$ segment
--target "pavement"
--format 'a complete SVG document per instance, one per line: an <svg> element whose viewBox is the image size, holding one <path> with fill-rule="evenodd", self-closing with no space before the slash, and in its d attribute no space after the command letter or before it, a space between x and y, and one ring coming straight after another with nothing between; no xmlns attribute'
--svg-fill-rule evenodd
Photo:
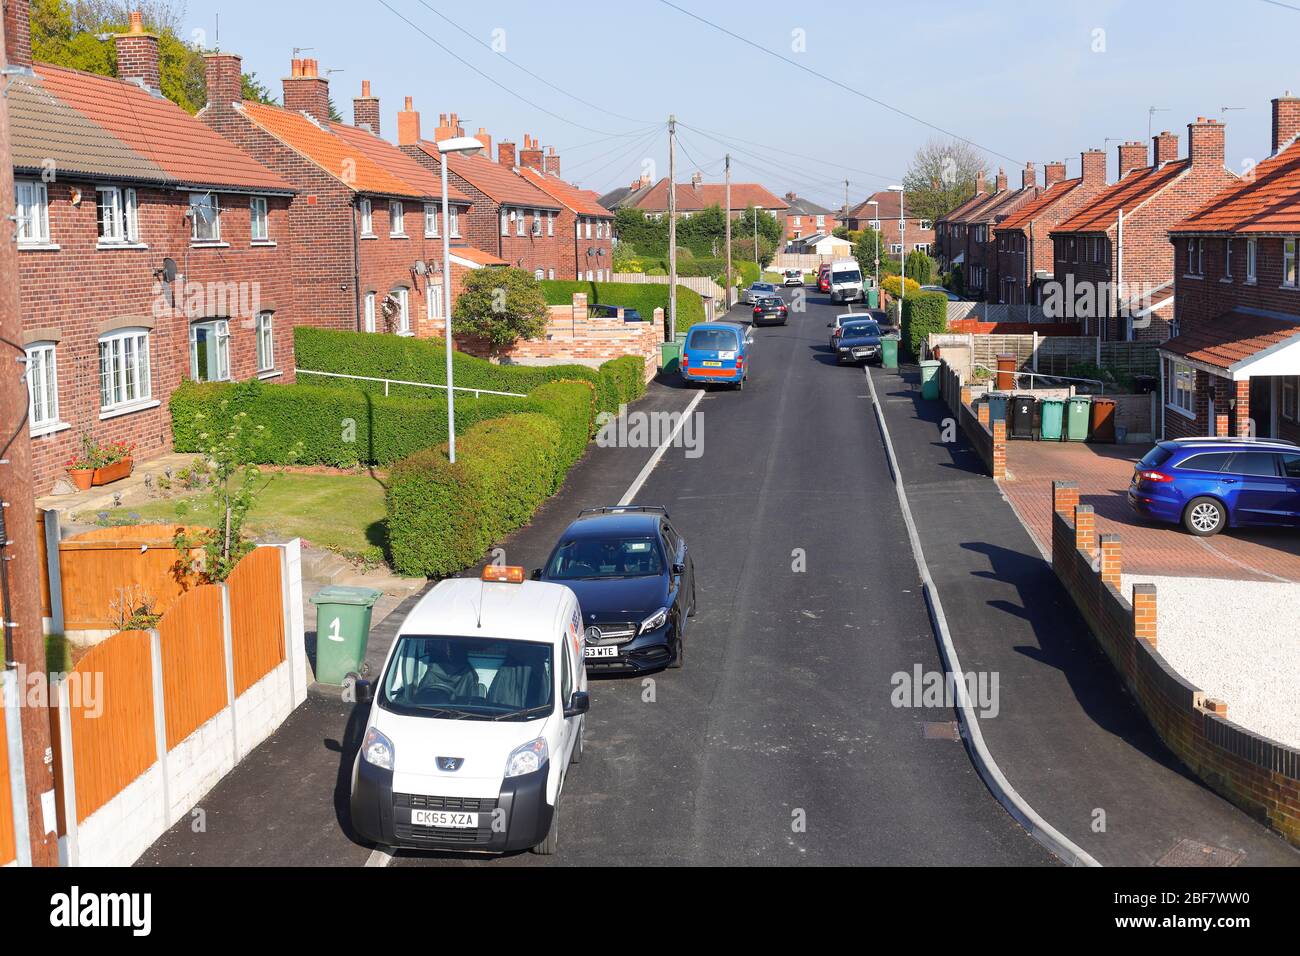
<svg viewBox="0 0 1300 956"><path fill-rule="evenodd" d="M916 370L871 371L882 402L927 559L943 602L959 657L966 670L999 675L998 715L979 719L986 744L1009 781L1041 816L1104 865L1157 865L1190 846L1212 848L1192 856L1242 865L1300 865L1300 853L1194 779L1159 740L1123 688L1034 541L1002 494L1004 489L985 475L979 459L962 439L946 444L940 437L948 413L942 403L921 401Z"/></svg>
<svg viewBox="0 0 1300 956"><path fill-rule="evenodd" d="M1135 574L1182 576L1260 581L1300 581L1300 539L1291 528L1230 529L1210 538L1197 538L1178 526L1145 521L1133 513L1125 497L1135 463L1151 446L1137 445L1094 445L1085 443L1010 441L1007 454L1009 477L1001 487L1031 532L1041 551L1050 551L1052 500L1051 482L1055 480L1074 480L1080 484L1080 503L1094 506L1098 533L1118 533L1122 536L1124 569Z"/></svg>

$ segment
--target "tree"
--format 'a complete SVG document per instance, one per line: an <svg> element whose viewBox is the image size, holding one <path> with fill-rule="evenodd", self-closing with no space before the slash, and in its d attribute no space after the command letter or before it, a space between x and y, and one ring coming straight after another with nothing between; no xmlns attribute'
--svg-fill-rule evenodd
<svg viewBox="0 0 1300 956"><path fill-rule="evenodd" d="M752 252L752 239L757 219L757 231L760 239L766 239L774 250L783 240L781 224L775 215L764 210L758 210L751 204L735 220L732 231L734 247L737 238L750 238Z"/></svg>
<svg viewBox="0 0 1300 956"><path fill-rule="evenodd" d="M755 261L754 240L751 234L736 239L734 231L732 245L733 257L738 261L751 262ZM770 264L775 254L776 246L760 232L758 239L758 261L764 268Z"/></svg>
<svg viewBox="0 0 1300 956"><path fill-rule="evenodd" d="M906 193L907 212L913 216L934 221L974 195L977 178L987 174L987 166L980 150L966 142L954 139L945 140L936 138L930 140L916 150L903 180Z"/></svg>
<svg viewBox="0 0 1300 956"><path fill-rule="evenodd" d="M906 255L906 265L905 272L908 278L913 278L921 285L931 284L935 273L935 262L923 251L919 249L914 249Z"/></svg>
<svg viewBox="0 0 1300 956"><path fill-rule="evenodd" d="M484 268L469 272L465 277L462 291L456 303L453 318L453 333L466 334L485 340L495 355L522 338L536 338L544 333L549 310L544 293L532 273L513 268Z"/></svg>
<svg viewBox="0 0 1300 956"><path fill-rule="evenodd" d="M853 248L853 254L859 265L864 275L875 275L876 267L875 260L879 258L882 272L887 272L886 264L890 259L881 232L873 229L868 228L863 230Z"/></svg>
<svg viewBox="0 0 1300 956"><path fill-rule="evenodd" d="M278 105L278 101L267 87L260 82L255 73L244 73L241 78L241 97L245 100L270 105Z"/></svg>

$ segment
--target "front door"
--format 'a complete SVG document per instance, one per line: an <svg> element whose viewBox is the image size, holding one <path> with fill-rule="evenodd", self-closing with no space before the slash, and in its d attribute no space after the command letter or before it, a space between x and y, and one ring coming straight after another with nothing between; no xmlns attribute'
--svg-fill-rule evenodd
<svg viewBox="0 0 1300 956"><path fill-rule="evenodd" d="M1273 414L1272 377L1254 377L1249 380L1250 414L1253 424L1253 436L1264 438L1273 436L1272 422Z"/></svg>

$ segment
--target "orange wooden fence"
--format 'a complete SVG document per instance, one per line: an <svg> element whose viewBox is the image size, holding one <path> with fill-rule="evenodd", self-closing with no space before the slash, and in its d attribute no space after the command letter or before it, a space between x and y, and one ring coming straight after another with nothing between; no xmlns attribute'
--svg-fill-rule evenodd
<svg viewBox="0 0 1300 956"><path fill-rule="evenodd" d="M4 709L0 706L0 866L4 866L16 858L16 851L14 835L14 825L7 752L6 721Z"/></svg>
<svg viewBox="0 0 1300 956"><path fill-rule="evenodd" d="M227 705L222 591L218 585L204 585L182 595L158 624L161 649L163 693L167 746L169 751Z"/></svg>
<svg viewBox="0 0 1300 956"><path fill-rule="evenodd" d="M149 768L157 759L153 704L151 638L147 632L121 632L88 650L73 670L81 681L91 681L97 673L102 675L102 712L95 716L82 705L70 708L77 819L83 821Z"/></svg>
<svg viewBox="0 0 1300 956"><path fill-rule="evenodd" d="M262 547L243 557L226 580L230 593L232 651L235 693L240 695L285 659L280 554L278 548Z"/></svg>
<svg viewBox="0 0 1300 956"><path fill-rule="evenodd" d="M141 593L152 600L155 612L165 613L185 591L184 583L172 572L180 556L173 542L176 525L142 525L96 529L64 540L59 547L65 630L107 630L116 627L112 611L113 604Z"/></svg>

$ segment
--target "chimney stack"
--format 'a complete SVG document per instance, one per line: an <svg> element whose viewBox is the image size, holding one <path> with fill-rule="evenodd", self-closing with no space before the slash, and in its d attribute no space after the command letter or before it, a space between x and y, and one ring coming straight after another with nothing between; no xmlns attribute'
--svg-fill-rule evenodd
<svg viewBox="0 0 1300 956"><path fill-rule="evenodd" d="M144 30L142 14L137 10L129 14L129 32L114 35L117 61L117 74L119 79L138 82L146 89L160 95L159 41L157 36Z"/></svg>
<svg viewBox="0 0 1300 956"><path fill-rule="evenodd" d="M296 59L292 61L291 75L282 80L283 100L285 108L292 111L305 113L323 125L329 121L329 98L328 81L319 75L318 61L314 59Z"/></svg>
<svg viewBox="0 0 1300 956"><path fill-rule="evenodd" d="M1007 177L1003 168L999 168L995 181L995 192L1001 192L1007 190Z"/></svg>
<svg viewBox="0 0 1300 956"><path fill-rule="evenodd" d="M698 170L692 174L691 181L692 188L698 191L702 185L702 173Z"/></svg>
<svg viewBox="0 0 1300 956"><path fill-rule="evenodd" d="M1022 172L1022 189L1028 189L1033 188L1036 184L1036 173L1035 164L1031 161L1027 161Z"/></svg>
<svg viewBox="0 0 1300 956"><path fill-rule="evenodd" d="M1049 187L1058 182L1063 181L1066 177L1066 164L1062 162L1050 162L1045 164L1044 169L1044 179L1045 185Z"/></svg>
<svg viewBox="0 0 1300 956"><path fill-rule="evenodd" d="M29 0L4 0L4 25L7 62L9 67L30 71L33 62L32 55L30 29L30 9Z"/></svg>
<svg viewBox="0 0 1300 956"><path fill-rule="evenodd" d="M1225 158L1225 125L1217 120L1201 117L1194 123L1188 124L1189 156L1193 168L1204 169L1222 169Z"/></svg>
<svg viewBox="0 0 1300 956"><path fill-rule="evenodd" d="M540 173L543 172L543 154L535 137L525 134L524 139L524 148L520 151L518 159L519 166L530 168Z"/></svg>
<svg viewBox="0 0 1300 956"><path fill-rule="evenodd" d="M1103 151L1098 149L1090 149L1081 152L1081 173L1082 185L1090 187L1099 187L1106 184L1106 158Z"/></svg>
<svg viewBox="0 0 1300 956"><path fill-rule="evenodd" d="M554 146L550 146L544 160L544 166L545 172L556 177L560 177L560 157L556 152Z"/></svg>
<svg viewBox="0 0 1300 956"><path fill-rule="evenodd" d="M1123 178L1130 170L1147 167L1147 148L1145 144L1139 141L1122 142L1118 148L1118 177Z"/></svg>
<svg viewBox="0 0 1300 956"><path fill-rule="evenodd" d="M490 159L492 155L492 148L493 142L491 137L484 127L480 127L474 137L482 144L484 155Z"/></svg>
<svg viewBox="0 0 1300 956"><path fill-rule="evenodd" d="M380 137L380 108L378 98L371 95L371 85L369 80L362 80L361 95L353 100L353 118L355 126L365 128L375 135Z"/></svg>
<svg viewBox="0 0 1300 956"><path fill-rule="evenodd" d="M986 193L986 180L984 171L982 170L977 173L975 188L975 194L980 195Z"/></svg>
<svg viewBox="0 0 1300 956"><path fill-rule="evenodd" d="M498 164L512 168L516 165L516 147L514 142L506 140L498 142Z"/></svg>
<svg viewBox="0 0 1300 956"><path fill-rule="evenodd" d="M1162 131L1153 138L1153 164L1157 165L1176 160L1178 156L1178 137L1170 131Z"/></svg>
<svg viewBox="0 0 1300 956"><path fill-rule="evenodd" d="M1300 97L1292 96L1289 90L1282 95L1272 100L1272 150L1274 154L1287 146L1300 132Z"/></svg>
<svg viewBox="0 0 1300 956"><path fill-rule="evenodd" d="M404 102L404 109L398 113L397 119L398 129L398 146L414 146L421 141L420 114L413 109L413 100L412 96L406 96Z"/></svg>

